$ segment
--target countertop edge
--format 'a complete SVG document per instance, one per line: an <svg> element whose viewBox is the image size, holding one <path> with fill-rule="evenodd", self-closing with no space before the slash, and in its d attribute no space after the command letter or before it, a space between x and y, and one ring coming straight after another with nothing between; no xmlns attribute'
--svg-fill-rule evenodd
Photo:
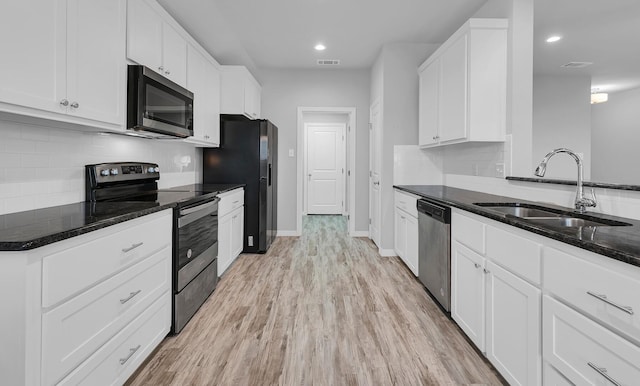
<svg viewBox="0 0 640 386"><path fill-rule="evenodd" d="M61 241L88 233L114 225L141 217L175 207L176 203L138 210L125 214L113 217L90 224L66 231L60 232L26 241L4 242L0 242L0 253L5 252L15 252L32 250L38 248Z"/></svg>
<svg viewBox="0 0 640 386"><path fill-rule="evenodd" d="M393 188L410 193L434 201L454 207L521 229L570 245L611 258L629 264L640 267L640 259L638 256L613 248L587 241L582 240L559 233L552 230L536 226L523 220L508 218L487 211L478 206L463 203L456 201L443 199L439 197L430 196L402 185L394 185ZM513 201L529 201L512 198ZM481 192L476 192L480 194L486 194Z"/></svg>

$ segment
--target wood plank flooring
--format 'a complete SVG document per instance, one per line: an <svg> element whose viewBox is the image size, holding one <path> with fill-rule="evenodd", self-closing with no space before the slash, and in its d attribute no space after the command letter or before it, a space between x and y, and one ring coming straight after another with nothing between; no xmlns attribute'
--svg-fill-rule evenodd
<svg viewBox="0 0 640 386"><path fill-rule="evenodd" d="M365 238L348 238L345 220L340 216L308 216L303 220L303 237L279 237L266 255L242 254L225 274L212 295L180 334L164 340L158 350L129 381L129 385L403 385L504 384L502 379L463 336L457 326L443 314L416 279L397 257L381 257L373 243Z"/></svg>

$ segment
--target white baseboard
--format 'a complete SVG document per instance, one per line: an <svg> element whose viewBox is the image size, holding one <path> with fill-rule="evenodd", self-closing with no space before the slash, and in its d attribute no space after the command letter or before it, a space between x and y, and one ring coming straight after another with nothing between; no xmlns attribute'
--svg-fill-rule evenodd
<svg viewBox="0 0 640 386"><path fill-rule="evenodd" d="M379 248L379 254L384 257L388 257L397 256L395 250L391 249L383 249Z"/></svg>
<svg viewBox="0 0 640 386"><path fill-rule="evenodd" d="M355 231L350 233L350 237L369 237L369 232L367 231Z"/></svg>
<svg viewBox="0 0 640 386"><path fill-rule="evenodd" d="M298 232L294 230L292 231L279 231L281 230L277 231L276 236L283 237L294 237L302 235Z"/></svg>

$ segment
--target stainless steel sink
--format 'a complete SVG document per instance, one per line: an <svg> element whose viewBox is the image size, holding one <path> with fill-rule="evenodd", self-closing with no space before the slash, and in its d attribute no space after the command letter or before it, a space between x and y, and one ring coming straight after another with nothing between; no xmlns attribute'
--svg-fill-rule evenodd
<svg viewBox="0 0 640 386"><path fill-rule="evenodd" d="M579 214L571 212L548 208L532 204L520 203L474 203L477 205L489 210L501 213L507 216L517 217L532 223L539 225L556 228L574 228L589 227L612 226L627 226L632 225L627 223L614 220L598 218L592 216Z"/></svg>

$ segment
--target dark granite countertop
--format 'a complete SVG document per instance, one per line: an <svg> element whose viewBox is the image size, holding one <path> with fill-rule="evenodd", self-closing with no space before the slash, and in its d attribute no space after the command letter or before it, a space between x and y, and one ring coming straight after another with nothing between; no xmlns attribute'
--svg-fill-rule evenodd
<svg viewBox="0 0 640 386"><path fill-rule="evenodd" d="M176 204L161 205L155 202L82 202L9 214L0 216L0 251L20 251L33 249L123 222L166 209L174 207Z"/></svg>
<svg viewBox="0 0 640 386"><path fill-rule="evenodd" d="M83 202L2 215L0 215L0 251L21 251L33 249L113 225L176 206L179 202L171 200L187 199L194 194L178 194L183 192L221 193L245 186L244 184L214 184L208 185L194 184L163 189L163 193L174 191L175 195L164 194L162 199L155 201L99 202Z"/></svg>
<svg viewBox="0 0 640 386"><path fill-rule="evenodd" d="M597 213L586 213L596 218L619 221L631 224L630 226L607 226L576 228L560 228L544 226L478 206L473 204L478 202L493 203L512 203L517 202L543 206L569 212L573 209L555 205L490 194L438 185L401 185L393 187L420 196L426 199L446 204L461 209L544 236L630 264L640 267L640 221Z"/></svg>
<svg viewBox="0 0 640 386"><path fill-rule="evenodd" d="M576 180L569 180L559 179L543 178L535 177L533 178L529 177L525 177L507 176L505 180L513 181L526 182L545 183L549 184L570 185L576 186ZM636 191L640 191L640 185L621 184L609 183L605 183L589 181L584 181L582 186L589 187L611 189L623 190Z"/></svg>

